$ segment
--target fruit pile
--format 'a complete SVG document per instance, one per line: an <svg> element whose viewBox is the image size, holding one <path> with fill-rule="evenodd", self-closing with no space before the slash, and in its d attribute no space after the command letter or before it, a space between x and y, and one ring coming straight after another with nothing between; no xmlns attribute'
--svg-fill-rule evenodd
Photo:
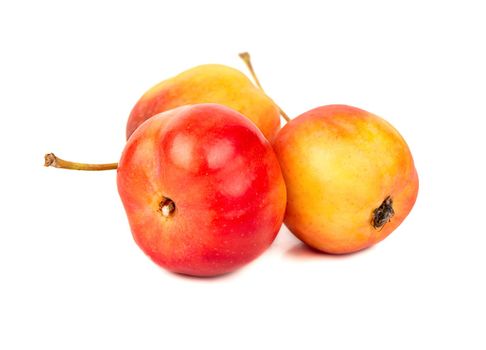
<svg viewBox="0 0 486 350"><path fill-rule="evenodd" d="M270 246L284 221L291 232L314 249L333 254L351 253L368 247L382 240L398 227L412 209L418 193L418 179L411 153L404 139L391 125L381 118L358 108L342 105L331 105L315 108L291 120L264 92L253 70L248 53L239 55L247 65L256 85L238 70L221 65L202 65L184 72L153 87L142 96L131 112L127 124L127 143L118 164L87 164L65 161L50 153L45 156L45 165L75 170L100 170L117 169L117 184L135 242L155 263L173 272L197 276L214 276L230 272L255 259ZM288 123L280 130L280 115Z"/></svg>

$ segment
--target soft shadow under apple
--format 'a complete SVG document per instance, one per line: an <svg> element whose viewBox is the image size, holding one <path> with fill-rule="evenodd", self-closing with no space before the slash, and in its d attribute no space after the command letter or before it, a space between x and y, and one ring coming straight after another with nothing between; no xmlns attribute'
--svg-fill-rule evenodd
<svg viewBox="0 0 486 350"><path fill-rule="evenodd" d="M353 257L359 256L366 253L373 248L373 246L369 248L359 251L353 253L345 254L330 254L322 252L312 248L305 244L300 242L292 246L285 252L285 256L298 260L308 260L312 259L317 260L317 259L324 260L328 259L335 260L347 259Z"/></svg>

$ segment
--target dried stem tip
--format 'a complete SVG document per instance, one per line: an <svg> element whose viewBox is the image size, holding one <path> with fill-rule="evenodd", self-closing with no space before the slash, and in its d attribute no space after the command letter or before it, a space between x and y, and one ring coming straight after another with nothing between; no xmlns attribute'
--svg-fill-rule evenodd
<svg viewBox="0 0 486 350"><path fill-rule="evenodd" d="M47 167L51 166L56 167L56 158L57 158L53 153L49 153L44 156L45 162L44 161L44 166Z"/></svg>

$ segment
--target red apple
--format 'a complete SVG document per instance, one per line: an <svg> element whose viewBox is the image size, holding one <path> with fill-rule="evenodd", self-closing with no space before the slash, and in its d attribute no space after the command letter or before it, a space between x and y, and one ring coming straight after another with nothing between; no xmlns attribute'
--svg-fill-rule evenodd
<svg viewBox="0 0 486 350"><path fill-rule="evenodd" d="M154 262L173 272L197 276L214 276L232 271L255 259L272 243L282 224L286 203L286 189L278 162L270 144L254 124L236 111L217 104L199 104L177 108L157 115L144 122L129 138L118 166L117 180L119 193L125 208L135 241Z"/></svg>

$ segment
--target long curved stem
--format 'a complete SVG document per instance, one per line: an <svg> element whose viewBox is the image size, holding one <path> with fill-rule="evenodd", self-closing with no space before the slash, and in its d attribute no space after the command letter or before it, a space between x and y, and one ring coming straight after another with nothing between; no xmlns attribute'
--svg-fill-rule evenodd
<svg viewBox="0 0 486 350"><path fill-rule="evenodd" d="M248 52L244 52L239 54L239 57L243 60L254 80L257 86L264 92L264 90L260 83L258 78L253 68L251 61L250 55ZM278 108L283 118L288 122L291 120L289 116L277 105Z"/></svg>
<svg viewBox="0 0 486 350"><path fill-rule="evenodd" d="M93 164L87 163L83 163L73 162L62 159L58 157L53 153L49 153L44 156L45 159L44 166L48 167L52 167L73 170L92 171L96 171L113 170L118 168L118 163ZM239 57L244 61L258 88L264 92L264 90L260 83L252 65L249 53L247 52L239 53ZM287 123L291 120L287 114L277 105L276 105L280 113Z"/></svg>
<svg viewBox="0 0 486 350"><path fill-rule="evenodd" d="M117 169L118 163L95 164L81 163L73 162L64 160L51 153L45 155L45 161L44 166L48 167L52 167L65 169L76 170L91 171L95 171L112 170Z"/></svg>

